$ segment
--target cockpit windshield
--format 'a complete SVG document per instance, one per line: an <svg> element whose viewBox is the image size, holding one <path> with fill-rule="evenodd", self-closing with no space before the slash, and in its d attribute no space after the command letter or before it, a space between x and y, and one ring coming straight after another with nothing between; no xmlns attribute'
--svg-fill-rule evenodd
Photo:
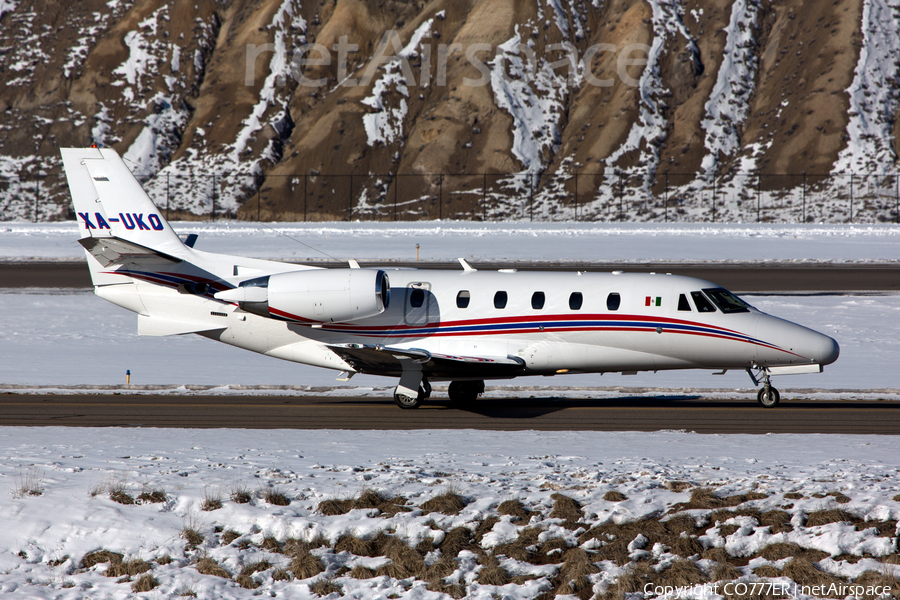
<svg viewBox="0 0 900 600"><path fill-rule="evenodd" d="M723 288L712 288L702 290L716 305L722 312L727 314L731 313L748 312L753 307L731 292Z"/></svg>

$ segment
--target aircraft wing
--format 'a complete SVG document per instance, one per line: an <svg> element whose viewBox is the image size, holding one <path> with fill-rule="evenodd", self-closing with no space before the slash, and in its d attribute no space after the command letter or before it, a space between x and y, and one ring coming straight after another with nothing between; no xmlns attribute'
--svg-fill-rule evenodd
<svg viewBox="0 0 900 600"><path fill-rule="evenodd" d="M114 265L122 264L126 262L152 263L156 264L163 263L179 263L183 260L175 257L117 237L86 237L77 241L105 268Z"/></svg>
<svg viewBox="0 0 900 600"><path fill-rule="evenodd" d="M405 361L412 361L420 364L423 372L432 377L499 377L510 376L525 366L525 361L517 357L459 356L434 353L421 349L405 349L388 347L381 345L341 344L327 346L331 350L360 373L383 375L398 375L402 373Z"/></svg>

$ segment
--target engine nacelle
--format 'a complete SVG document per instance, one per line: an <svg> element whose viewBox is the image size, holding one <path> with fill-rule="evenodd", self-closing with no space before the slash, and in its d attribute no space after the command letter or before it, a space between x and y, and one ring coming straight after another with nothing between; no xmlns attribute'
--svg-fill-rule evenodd
<svg viewBox="0 0 900 600"><path fill-rule="evenodd" d="M242 309L262 316L301 322L340 322L357 320L378 315L388 308L390 299L390 288L388 276L384 271L369 269L313 269L275 274L245 281L237 288L215 294L216 299L237 302Z"/></svg>

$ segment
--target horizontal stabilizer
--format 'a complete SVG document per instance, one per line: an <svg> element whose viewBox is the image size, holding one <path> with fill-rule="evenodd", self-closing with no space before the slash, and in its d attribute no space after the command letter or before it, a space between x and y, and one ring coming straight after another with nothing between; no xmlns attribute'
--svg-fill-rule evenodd
<svg viewBox="0 0 900 600"><path fill-rule="evenodd" d="M138 244L115 237L89 237L78 240L81 245L105 267L127 263L155 264L178 263L183 261L181 259L146 247Z"/></svg>
<svg viewBox="0 0 900 600"><path fill-rule="evenodd" d="M461 356L439 354L420 349L404 349L380 345L342 344L327 346L358 372L365 373L398 375L404 370L404 362L414 362L420 364L422 370L432 377L505 377L524 367L524 360L517 357Z"/></svg>
<svg viewBox="0 0 900 600"><path fill-rule="evenodd" d="M142 336L165 336L204 332L220 330L224 330L228 326L210 326L210 324L172 320L163 318L138 314L138 334Z"/></svg>

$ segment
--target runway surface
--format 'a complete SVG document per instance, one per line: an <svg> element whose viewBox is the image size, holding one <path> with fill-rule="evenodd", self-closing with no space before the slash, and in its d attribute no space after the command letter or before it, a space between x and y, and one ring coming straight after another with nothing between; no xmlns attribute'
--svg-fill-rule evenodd
<svg viewBox="0 0 900 600"><path fill-rule="evenodd" d="M473 261L471 266L486 270L514 267L522 270L589 271L613 271L670 273L695 277L714 282L738 293L785 292L840 293L852 291L900 291L900 264L870 264L852 265L827 263L815 264L774 263L768 264L703 264L661 263L634 265L587 263L544 264L480 263ZM83 262L0 262L0 288L91 288L87 265ZM391 263L395 267L459 269L459 265L455 263ZM315 263L321 266L346 266L346 263ZM362 266L382 266L385 264L361 262Z"/></svg>
<svg viewBox="0 0 900 600"><path fill-rule="evenodd" d="M389 398L353 397L328 398L316 397L244 396L94 395L63 396L0 394L0 426L76 426L191 428L390 430L426 429L647 431L684 430L699 433L743 433L747 434L790 433L900 434L900 403L885 401L784 401L775 409L767 409L750 400L709 400L697 395L680 395L589 400L543 398L483 400L469 409L456 409L445 399L436 399L415 410L401 410Z"/></svg>

